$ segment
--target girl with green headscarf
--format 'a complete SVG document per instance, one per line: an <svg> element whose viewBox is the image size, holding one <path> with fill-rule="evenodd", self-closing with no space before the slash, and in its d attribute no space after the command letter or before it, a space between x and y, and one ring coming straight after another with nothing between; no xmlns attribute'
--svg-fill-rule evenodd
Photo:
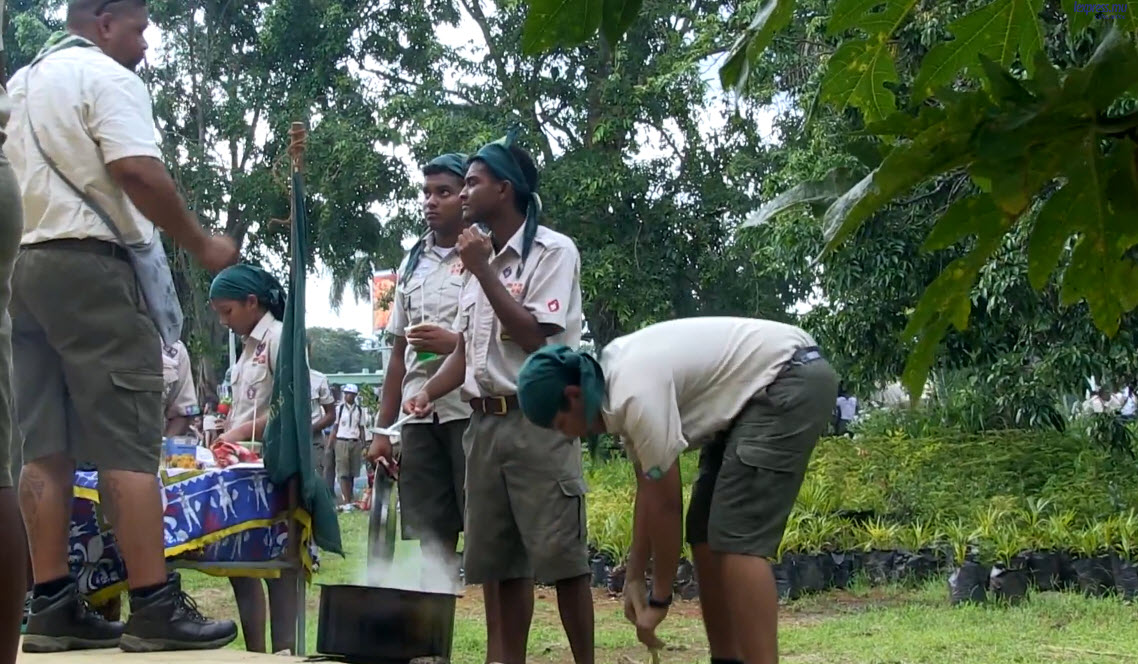
<svg viewBox="0 0 1138 664"><path fill-rule="evenodd" d="M262 268L245 263L226 268L213 279L209 294L211 304L222 324L243 337L242 352L232 369L231 384L232 403L224 431L217 441L239 444L260 440L268 421L285 305L285 292L279 281ZM232 577L231 583L238 608L247 651L266 653L266 607L265 594L258 579ZM269 593L269 609L272 619L272 652L294 649L295 645L296 606L289 580L282 579L266 579Z"/></svg>

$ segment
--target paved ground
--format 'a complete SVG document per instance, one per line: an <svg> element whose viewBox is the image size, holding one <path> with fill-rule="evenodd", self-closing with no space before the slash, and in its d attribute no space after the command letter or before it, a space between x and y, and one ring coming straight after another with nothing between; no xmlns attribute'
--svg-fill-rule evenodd
<svg viewBox="0 0 1138 664"><path fill-rule="evenodd" d="M269 664L285 664L305 661L300 658L289 658L278 656L253 654L238 650L227 649L204 652L197 651L144 654L128 654L116 649L71 652L59 654L47 654L33 655L20 653L17 658L17 664L83 664L96 661L111 664L157 664L161 663L182 664L210 662L212 664Z"/></svg>

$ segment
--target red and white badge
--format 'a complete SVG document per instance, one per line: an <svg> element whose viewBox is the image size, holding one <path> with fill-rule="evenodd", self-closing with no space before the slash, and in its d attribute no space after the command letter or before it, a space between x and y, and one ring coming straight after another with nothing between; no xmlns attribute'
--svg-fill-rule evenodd
<svg viewBox="0 0 1138 664"><path fill-rule="evenodd" d="M554 313L560 310L560 305L559 300L553 299L547 302L547 307L550 313Z"/></svg>
<svg viewBox="0 0 1138 664"><path fill-rule="evenodd" d="M464 268L463 263L459 260L452 265L449 272L453 275L457 275L461 274Z"/></svg>
<svg viewBox="0 0 1138 664"><path fill-rule="evenodd" d="M516 298L520 297L524 290L524 284L521 282L508 282L506 285L507 289L512 296Z"/></svg>

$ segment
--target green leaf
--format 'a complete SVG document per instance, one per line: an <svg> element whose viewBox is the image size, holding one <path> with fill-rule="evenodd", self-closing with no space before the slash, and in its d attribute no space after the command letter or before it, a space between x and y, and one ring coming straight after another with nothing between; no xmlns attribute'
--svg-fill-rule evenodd
<svg viewBox="0 0 1138 664"><path fill-rule="evenodd" d="M553 49L558 46L575 46L588 40L600 28L604 0L530 0L529 9L523 28L522 45L523 54L534 55Z"/></svg>
<svg viewBox="0 0 1138 664"><path fill-rule="evenodd" d="M764 0L748 27L740 37L736 40L720 70L720 79L723 89L740 90L745 87L752 63L757 62L763 51L770 43L774 34L788 25L793 15L794 0Z"/></svg>
<svg viewBox="0 0 1138 664"><path fill-rule="evenodd" d="M1018 51L1021 55L1029 74L1034 68L1034 55L1042 46L1042 35L1038 16L1044 0L997 0L953 22L948 28L955 38L951 41L934 46L925 57L913 86L915 102L932 95L935 88L952 83L958 72L976 65L978 55L984 54L1008 68L1013 62Z"/></svg>
<svg viewBox="0 0 1138 664"><path fill-rule="evenodd" d="M1104 111L1113 104L1121 94L1132 89L1138 76L1138 52L1132 38L1116 26L1109 31L1092 56L1085 69L1089 72L1088 90L1091 102L1096 110ZM1138 12L1138 2L1133 8Z"/></svg>
<svg viewBox="0 0 1138 664"><path fill-rule="evenodd" d="M1086 192L1068 182L1047 201L1036 218L1029 241L1028 266L1029 280L1033 288L1040 290L1045 286L1058 261L1070 232L1066 225L1067 220L1079 214Z"/></svg>
<svg viewBox="0 0 1138 664"><path fill-rule="evenodd" d="M915 0L840 0L829 18L826 35L834 36L848 29L855 28L871 35L892 34L916 4ZM871 11L881 6L881 11Z"/></svg>
<svg viewBox="0 0 1138 664"><path fill-rule="evenodd" d="M979 59L990 89L997 103L1002 106L1007 105L1024 105L1033 103L1035 99L1021 83L1005 69L983 54L979 54Z"/></svg>
<svg viewBox="0 0 1138 664"><path fill-rule="evenodd" d="M1076 37L1081 32L1091 25L1092 17L1089 13L1075 11L1076 4L1082 5L1087 3L1080 0L1060 0L1063 10L1067 17L1069 33L1072 38Z"/></svg>
<svg viewBox="0 0 1138 664"><path fill-rule="evenodd" d="M990 196L972 196L958 200L952 204L936 223L921 248L925 251L933 251L946 248L955 244L966 237L983 235L990 230L986 225L994 223L998 224L1002 222L1002 213Z"/></svg>
<svg viewBox="0 0 1138 664"><path fill-rule="evenodd" d="M867 123L883 119L896 110L895 96L884 84L898 82L899 78L887 46L887 35L880 35L870 40L846 40L830 58L820 89L820 98L840 109L852 106L860 109Z"/></svg>
<svg viewBox="0 0 1138 664"><path fill-rule="evenodd" d="M610 45L614 45L621 40L632 24L641 10L643 0L603 0L602 33Z"/></svg>
<svg viewBox="0 0 1138 664"><path fill-rule="evenodd" d="M820 180L803 182L777 196L748 217L741 227L746 228L765 224L778 214L798 204L830 203L851 187L857 180L849 169L840 167L830 171Z"/></svg>

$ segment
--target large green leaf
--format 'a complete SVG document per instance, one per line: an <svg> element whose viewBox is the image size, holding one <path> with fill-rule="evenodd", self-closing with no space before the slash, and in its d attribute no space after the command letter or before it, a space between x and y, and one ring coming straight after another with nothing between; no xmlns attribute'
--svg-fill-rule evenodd
<svg viewBox="0 0 1138 664"><path fill-rule="evenodd" d="M1088 4L1079 0L1061 0L1061 5L1066 16L1070 35L1074 37L1091 25L1092 19L1091 14L1085 11L1075 11L1076 5L1082 6Z"/></svg>
<svg viewBox="0 0 1138 664"><path fill-rule="evenodd" d="M849 29L856 29L871 35L892 34L898 27L916 4L916 0L840 0L830 16L827 27L827 34L833 36Z"/></svg>
<svg viewBox="0 0 1138 664"><path fill-rule="evenodd" d="M763 51L770 43L774 34L789 24L794 8L794 0L764 0L748 27L740 37L736 40L719 72L721 84L725 89L741 90L745 87L752 65L757 62Z"/></svg>
<svg viewBox="0 0 1138 664"><path fill-rule="evenodd" d="M984 54L1006 67L1011 66L1018 52L1029 74L1034 71L1035 55L1042 47L1042 34L1038 15L1044 0L996 0L990 4L953 22L949 27L955 39L934 46L925 57L913 86L915 102L931 96L937 87L952 83L959 71L978 66L978 55Z"/></svg>
<svg viewBox="0 0 1138 664"><path fill-rule="evenodd" d="M559 46L572 46L588 40L601 26L604 0L530 0L528 13L523 27L522 50L526 55L535 55Z"/></svg>
<svg viewBox="0 0 1138 664"><path fill-rule="evenodd" d="M883 33L868 40L846 40L829 59L826 73L820 84L820 98L840 109L855 107L859 109L868 123L883 119L896 110L895 95L883 84L899 82L898 75L892 58L887 47L888 35Z"/></svg>
<svg viewBox="0 0 1138 664"><path fill-rule="evenodd" d="M611 44L616 44L625 34L639 13L644 0L604 0L602 23L602 32L606 40Z"/></svg>
<svg viewBox="0 0 1138 664"><path fill-rule="evenodd" d="M820 180L803 182L777 196L748 217L740 227L744 228L762 225L781 212L800 204L831 203L856 183L857 179L848 168L840 167L830 171Z"/></svg>

